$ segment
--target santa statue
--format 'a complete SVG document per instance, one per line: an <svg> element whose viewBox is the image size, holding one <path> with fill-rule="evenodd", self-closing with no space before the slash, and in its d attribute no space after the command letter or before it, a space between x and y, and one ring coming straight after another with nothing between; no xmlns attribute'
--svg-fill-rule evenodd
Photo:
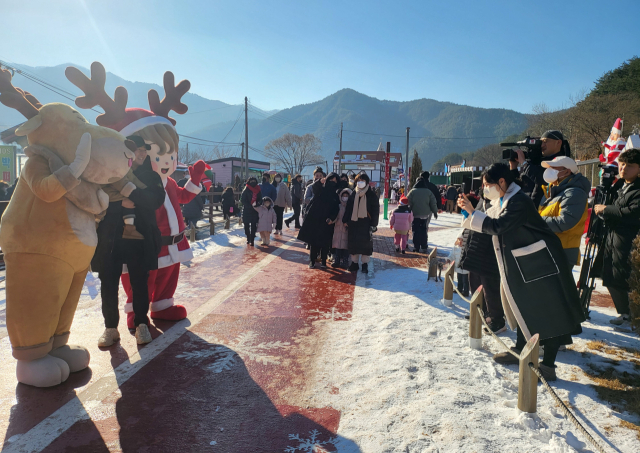
<svg viewBox="0 0 640 453"><path fill-rule="evenodd" d="M158 269L150 271L148 281L148 291L150 303L150 318L176 321L186 318L187 312L184 306L175 304L174 297L179 277L180 263L190 260L194 257L184 230L186 230L180 206L189 202L199 194L206 164L201 160L189 167L190 179L184 187L179 187L171 176L177 167L179 138L175 128L175 120L169 117L170 109L182 115L189 108L179 100L190 89L190 84L186 79L174 86L174 75L167 71L164 76L165 98L160 102L158 94L154 89L149 91L150 110L139 108L127 108L123 119L119 123L109 126L126 136L135 135L141 137L151 147L148 152L153 170L160 175L166 192L164 205L156 211L156 221L162 237L162 247L158 257ZM132 300L132 292L128 273L122 273L122 281L127 297L125 308L127 315L127 324L130 329L135 328Z"/></svg>
<svg viewBox="0 0 640 453"><path fill-rule="evenodd" d="M617 118L611 130L608 140L603 144L604 148L604 153L600 155L600 161L607 165L614 166L618 166L618 161L617 159L619 155L624 149L627 143L621 135L622 133L622 119Z"/></svg>

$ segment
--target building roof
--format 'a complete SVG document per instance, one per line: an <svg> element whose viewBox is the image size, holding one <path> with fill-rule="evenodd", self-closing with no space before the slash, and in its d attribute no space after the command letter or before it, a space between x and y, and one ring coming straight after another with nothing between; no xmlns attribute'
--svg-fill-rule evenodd
<svg viewBox="0 0 640 453"><path fill-rule="evenodd" d="M383 162L386 151L342 151L342 162ZM400 162L402 161L403 157L402 153L392 153L389 155L396 158L395 162L391 162L391 167L397 167ZM334 158L334 162L339 161L339 151L336 151Z"/></svg>

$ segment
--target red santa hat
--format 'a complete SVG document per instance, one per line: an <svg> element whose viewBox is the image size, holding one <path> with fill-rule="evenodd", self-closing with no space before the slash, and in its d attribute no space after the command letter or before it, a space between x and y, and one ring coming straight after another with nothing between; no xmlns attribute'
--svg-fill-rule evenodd
<svg viewBox="0 0 640 453"><path fill-rule="evenodd" d="M108 127L119 131L122 135L127 136L132 135L136 132L148 126L162 124L168 125L175 129L175 127L171 121L165 117L154 114L152 111L140 108L126 108L125 111L124 118L116 124L109 125Z"/></svg>
<svg viewBox="0 0 640 453"><path fill-rule="evenodd" d="M619 118L617 118L611 130L611 134L616 134L621 135L622 131L622 120Z"/></svg>

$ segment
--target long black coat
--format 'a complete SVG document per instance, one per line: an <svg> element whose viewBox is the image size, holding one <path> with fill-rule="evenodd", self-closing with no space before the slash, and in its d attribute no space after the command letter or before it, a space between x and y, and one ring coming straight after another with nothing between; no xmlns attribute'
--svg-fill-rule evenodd
<svg viewBox="0 0 640 453"><path fill-rule="evenodd" d="M182 206L182 213L184 217L193 220L198 220L203 218L204 199L202 195L198 193L191 201L186 204ZM204 188L201 184L201 186L204 191Z"/></svg>
<svg viewBox="0 0 640 453"><path fill-rule="evenodd" d="M319 179L313 183L312 187L314 195L308 207L307 213L302 226L298 234L298 239L312 246L321 247L331 247L333 235L334 224L327 224L326 219L336 220L340 206L340 200L336 191L338 186L331 183L325 187Z"/></svg>
<svg viewBox="0 0 640 453"><path fill-rule="evenodd" d="M464 246L461 253L460 268L488 278L500 278L500 274L496 257L493 247L492 236L469 229L464 229L463 234ZM476 207L477 211L484 212L491 207L491 203L481 198Z"/></svg>
<svg viewBox="0 0 640 453"><path fill-rule="evenodd" d="M505 195L502 207L498 202L484 214L480 212L476 212L464 222L463 226L494 236L492 240L501 275L501 281L510 309L527 339L538 332L541 340L569 335L579 330L579 324L586 319L581 307L575 282L568 262L559 238L555 235L540 216L533 204L532 200L513 182Z"/></svg>
<svg viewBox="0 0 640 453"><path fill-rule="evenodd" d="M133 172L148 188L143 189L137 188L131 192L128 198L135 204L135 229L145 237L142 241L122 239L124 224L122 202L118 201L110 203L105 216L97 228L98 242L91 264L92 271L100 273L106 266L108 262L119 262L126 263L131 260L127 252L139 253L142 248L144 255L144 264L148 270L156 270L158 265L158 255L161 249L161 234L157 225L155 211L164 204L165 192L160 176L152 170L148 156L144 163ZM142 247L130 247L126 244L133 242L142 242Z"/></svg>
<svg viewBox="0 0 640 453"><path fill-rule="evenodd" d="M245 186L245 187L241 195L241 200L243 211L242 216L243 222L248 223L258 222L259 218L258 212L253 208L251 201L254 193ZM257 205L261 204L262 197L262 193L258 192L256 200Z"/></svg>
<svg viewBox="0 0 640 453"><path fill-rule="evenodd" d="M602 280L604 286L616 287L628 290L629 286L628 281L631 269L628 261L632 247L632 243L640 229L640 177L625 189L623 180L617 182L612 188L614 196L612 205L606 207L603 214L608 232L606 237L604 249L604 265L602 269Z"/></svg>
<svg viewBox="0 0 640 453"><path fill-rule="evenodd" d="M343 217L343 223L347 224L348 228L348 250L350 254L355 255L363 254L369 256L373 254L373 241L371 227L377 227L379 219L379 210L380 212L379 200L373 190L370 187L365 194L367 211L368 215L366 218L360 218L355 222L351 220L352 213L354 208L355 197L357 194L355 190L350 196L345 209L345 213Z"/></svg>

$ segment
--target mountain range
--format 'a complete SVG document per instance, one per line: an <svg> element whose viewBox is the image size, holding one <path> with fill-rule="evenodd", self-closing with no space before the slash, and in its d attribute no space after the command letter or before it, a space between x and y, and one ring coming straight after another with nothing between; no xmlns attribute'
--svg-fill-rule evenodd
<svg viewBox="0 0 640 453"><path fill-rule="evenodd" d="M329 162L339 147L339 128L343 122L343 150L375 151L381 142L391 141L392 152L404 152L406 147L406 128L410 127L410 147L420 154L425 169L442 157L453 152L472 151L490 143L495 143L510 135L522 132L527 126L526 115L515 111L504 109L487 109L425 99L402 102L377 99L350 89L344 89L313 103L299 105L279 111L266 111L250 104L248 112L250 159L266 160L260 152L268 142L288 132L300 135L311 133L323 140L322 156ZM176 115L178 132L202 140L184 139L192 144L202 142L205 150L209 145L204 140L238 143L244 141L243 105L232 105L216 100L210 100L193 93L187 93L182 100L190 107L186 115ZM32 93L43 103L54 102L69 102L81 93L79 89L67 81L63 71L69 64L50 67L32 67L16 64L29 78L17 74L13 77L15 85ZM106 91L111 94L121 84L129 93L128 107L148 107L147 92L155 88L162 98L164 90L158 84L127 81L111 73L107 73ZM0 127L7 128L25 121L18 113L0 105ZM91 110L82 110L83 115L93 122L98 113ZM88 68L77 67L89 75ZM228 148L238 153L240 147Z"/></svg>

